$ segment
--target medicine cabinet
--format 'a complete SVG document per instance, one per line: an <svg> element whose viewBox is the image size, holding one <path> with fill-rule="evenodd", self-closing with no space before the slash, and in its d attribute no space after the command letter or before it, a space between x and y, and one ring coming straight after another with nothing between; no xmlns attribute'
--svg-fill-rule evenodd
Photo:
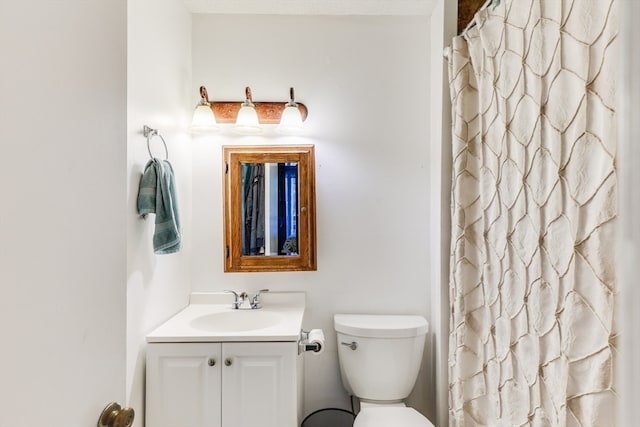
<svg viewBox="0 0 640 427"><path fill-rule="evenodd" d="M316 270L315 179L314 145L272 145L268 146L223 146L224 198L224 272L297 271Z"/></svg>

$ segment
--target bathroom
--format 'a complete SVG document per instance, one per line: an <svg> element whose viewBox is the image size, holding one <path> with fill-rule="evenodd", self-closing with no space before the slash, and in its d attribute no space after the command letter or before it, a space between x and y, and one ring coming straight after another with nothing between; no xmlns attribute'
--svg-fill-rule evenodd
<svg viewBox="0 0 640 427"><path fill-rule="evenodd" d="M448 91L442 51L455 33L455 3L441 0L396 2L382 11L369 2L353 2L356 11L330 3L324 15L287 15L291 3L281 2L282 15L226 10L230 14L193 15L182 0L96 2L76 0L50 2L42 0L28 5L15 2L0 5L0 45L10 60L3 65L0 107L0 134L7 159L0 175L8 198L2 213L3 248L0 254L0 282L5 293L0 316L6 351L0 357L2 406L0 426L93 425L103 406L110 401L126 402L142 415L145 333L187 304L190 292L269 288L306 292L308 326L323 328L331 340L333 313L344 311L422 314L429 321L430 333L421 373L409 402L435 422L445 423L447 403L446 368L447 318L445 277L447 224L446 149L433 142L448 137ZM192 136L185 131L202 83L207 86L211 99L241 99L245 85L251 85L255 100L286 100L290 85L309 109L305 136L294 138L296 143L315 144L318 247L318 270L314 272L223 274L221 145L248 143L289 144L292 140L274 135L241 138L227 133L214 136ZM148 154L141 128L146 124L162 130L176 174L185 239L183 249L176 255L154 256L151 249L152 226L135 213L137 185ZM335 346L320 356L306 358L305 413L324 407L347 407L348 398L340 383ZM39 113L36 124L27 113L35 107ZM629 254L640 242L629 242ZM258 7L247 1L238 7Z"/></svg>

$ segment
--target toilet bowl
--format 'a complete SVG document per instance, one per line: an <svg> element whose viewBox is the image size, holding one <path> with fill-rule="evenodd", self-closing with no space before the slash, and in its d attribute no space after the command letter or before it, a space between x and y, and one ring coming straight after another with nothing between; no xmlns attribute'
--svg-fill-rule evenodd
<svg viewBox="0 0 640 427"><path fill-rule="evenodd" d="M406 406L403 402L413 389L420 367L428 324L422 316L400 315L375 315L335 314L334 319L334 327L337 333L338 353L342 383L348 392L360 400L361 408L354 422L354 427L433 427L432 423L415 409Z"/></svg>
<svg viewBox="0 0 640 427"><path fill-rule="evenodd" d="M382 405L377 407L371 407L363 409L358 413L354 422L353 427L433 427L432 423L415 409L408 407L398 407L394 406L386 407Z"/></svg>

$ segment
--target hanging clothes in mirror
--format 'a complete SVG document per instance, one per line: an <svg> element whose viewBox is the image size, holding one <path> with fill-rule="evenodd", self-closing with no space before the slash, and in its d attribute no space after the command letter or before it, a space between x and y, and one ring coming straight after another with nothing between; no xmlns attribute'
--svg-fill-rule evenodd
<svg viewBox="0 0 640 427"><path fill-rule="evenodd" d="M264 224L265 200L264 163L242 163L243 173L244 215L243 255L264 255L265 229Z"/></svg>

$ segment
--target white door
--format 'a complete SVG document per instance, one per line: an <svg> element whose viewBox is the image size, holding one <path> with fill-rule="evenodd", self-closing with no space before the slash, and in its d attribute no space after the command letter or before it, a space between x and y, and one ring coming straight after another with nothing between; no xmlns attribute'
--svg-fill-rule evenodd
<svg viewBox="0 0 640 427"><path fill-rule="evenodd" d="M223 343L222 392L222 426L227 427L297 427L296 368L297 342L284 342L278 343L266 342L264 343Z"/></svg>
<svg viewBox="0 0 640 427"><path fill-rule="evenodd" d="M221 415L221 343L152 343L147 345L146 388L146 427L220 427Z"/></svg>
<svg viewBox="0 0 640 427"><path fill-rule="evenodd" d="M95 426L102 410L111 400L125 404L126 228L127 202L126 183L126 0L95 1L75 0L0 1L0 157L0 323L0 427Z"/></svg>

